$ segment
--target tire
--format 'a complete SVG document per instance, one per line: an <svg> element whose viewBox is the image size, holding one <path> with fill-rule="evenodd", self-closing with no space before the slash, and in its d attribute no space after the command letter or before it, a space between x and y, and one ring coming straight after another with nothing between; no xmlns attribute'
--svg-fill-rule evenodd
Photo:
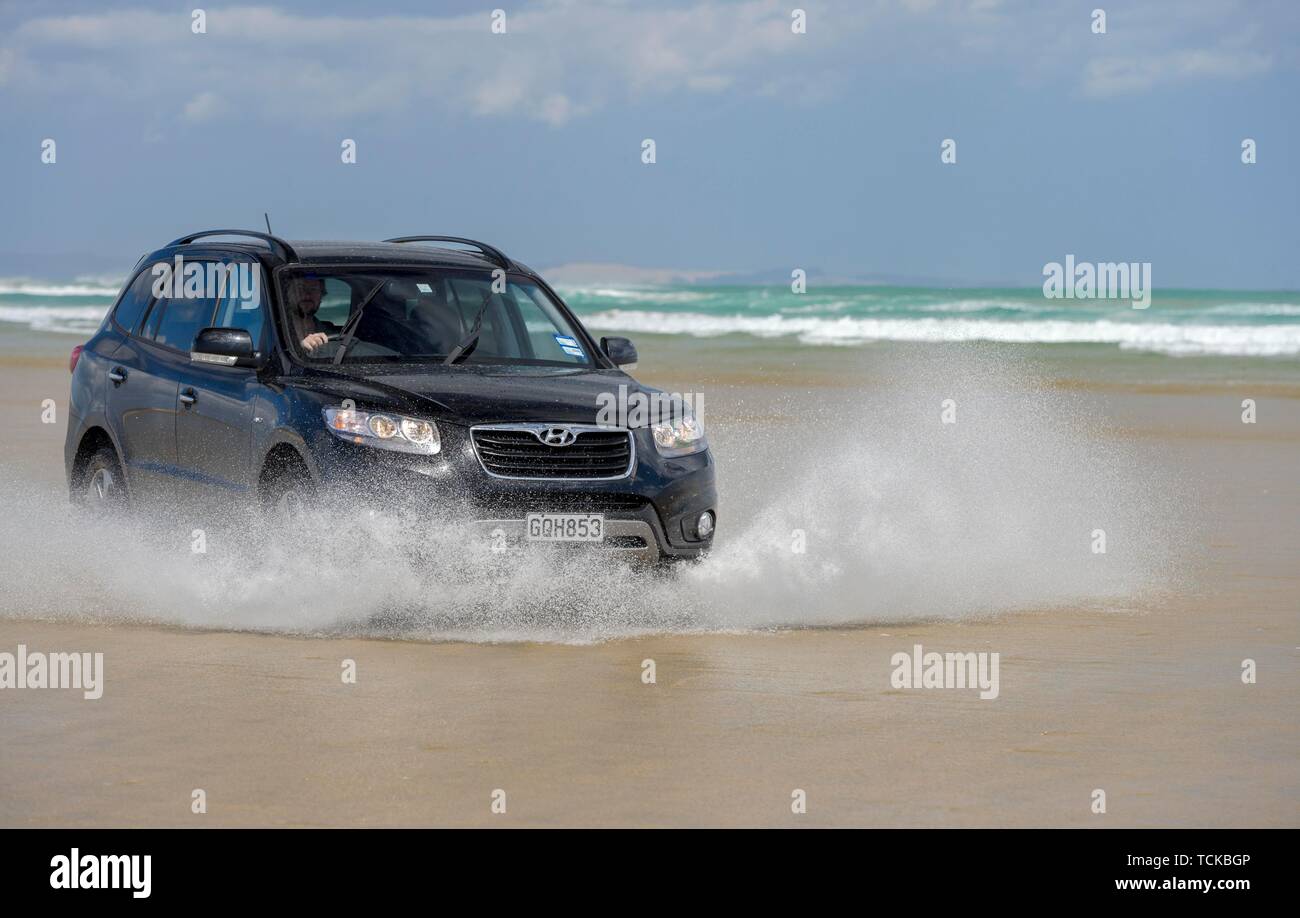
<svg viewBox="0 0 1300 918"><path fill-rule="evenodd" d="M73 501L79 506L97 515L113 515L127 511L130 503L125 478L115 452L111 447L104 446L99 448L91 457L82 470L73 489Z"/></svg>
<svg viewBox="0 0 1300 918"><path fill-rule="evenodd" d="M290 525L300 521L305 511L315 503L316 488L307 470L300 463L287 463L274 473L264 488L262 494L263 511L268 520Z"/></svg>

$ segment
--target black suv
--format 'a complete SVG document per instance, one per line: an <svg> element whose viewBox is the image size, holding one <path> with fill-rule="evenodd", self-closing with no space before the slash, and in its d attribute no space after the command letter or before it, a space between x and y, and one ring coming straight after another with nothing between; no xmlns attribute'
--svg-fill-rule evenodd
<svg viewBox="0 0 1300 918"><path fill-rule="evenodd" d="M292 516L305 503L335 498L465 510L502 541L589 542L601 549L654 561L697 557L711 545L716 517L714 464L699 420L685 401L639 385L619 367L636 364L636 350L626 338L593 338L540 275L488 245L459 237L404 237L381 242L288 242L268 233L216 230L187 235L142 259L97 333L74 352L65 463L73 501L108 508L206 499L227 507L236 499ZM607 416L612 399L623 405L639 401L653 408L639 423Z"/></svg>

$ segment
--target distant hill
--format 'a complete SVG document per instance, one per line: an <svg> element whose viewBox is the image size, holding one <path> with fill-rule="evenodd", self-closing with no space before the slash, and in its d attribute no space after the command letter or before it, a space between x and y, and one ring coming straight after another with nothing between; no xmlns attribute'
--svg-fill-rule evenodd
<svg viewBox="0 0 1300 918"><path fill-rule="evenodd" d="M788 285L791 281L790 268L746 272L734 271L711 271L671 268L650 268L614 263L578 262L548 267L541 272L552 283L567 285L609 284L644 285L684 284L695 285ZM861 285L943 288L956 287L1018 286L1013 284L993 285L928 276L916 276L897 274L873 274L847 275L826 273L815 267L806 267L809 284L822 286Z"/></svg>

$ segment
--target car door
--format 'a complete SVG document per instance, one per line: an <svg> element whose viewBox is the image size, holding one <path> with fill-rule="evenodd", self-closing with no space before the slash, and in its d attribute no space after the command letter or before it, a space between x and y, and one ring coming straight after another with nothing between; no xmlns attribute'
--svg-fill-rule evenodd
<svg viewBox="0 0 1300 918"><path fill-rule="evenodd" d="M174 481L176 469L175 416L182 364L173 355L150 344L145 336L150 323L161 318L164 302L152 297L153 273L148 265L134 280L127 296L143 302L143 308L127 310L131 316L142 316L138 321L132 319L121 344L107 360L106 417L120 449L133 499L146 502L171 500L175 496Z"/></svg>
<svg viewBox="0 0 1300 918"><path fill-rule="evenodd" d="M197 495L252 493L257 481L252 465L253 426L257 422L253 409L261 386L255 369L189 362L182 371L176 429L178 458L184 484ZM231 278L256 277L252 283L231 283L222 291L211 326L247 329L251 333L257 353L264 353L268 342L267 298L262 269L254 260L232 259L224 263L237 269Z"/></svg>
<svg viewBox="0 0 1300 918"><path fill-rule="evenodd" d="M157 489L172 499L184 499L191 489L188 471L179 456L178 424L185 405L184 378L190 366L190 350L199 330L211 324L217 303L216 293L205 288L196 293L181 289L173 291L176 295L155 299L137 338L137 345L158 382L151 403L151 410L155 411L159 461L153 471L159 480ZM211 260L186 259L186 263L198 262L206 266ZM168 445L165 452L160 445L165 437Z"/></svg>

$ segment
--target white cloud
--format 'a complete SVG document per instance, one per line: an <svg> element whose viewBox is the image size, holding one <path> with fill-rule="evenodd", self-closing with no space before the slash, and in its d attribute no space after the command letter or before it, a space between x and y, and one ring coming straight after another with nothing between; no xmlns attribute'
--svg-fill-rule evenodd
<svg viewBox="0 0 1300 918"><path fill-rule="evenodd" d="M566 122L581 112L567 96L560 93L556 93L547 97L542 101L539 111L539 116L548 123L557 126Z"/></svg>
<svg viewBox="0 0 1300 918"><path fill-rule="evenodd" d="M183 106L182 115L187 121L198 123L210 120L224 112L227 109L223 99L213 91L203 92L192 98Z"/></svg>
<svg viewBox="0 0 1300 918"><path fill-rule="evenodd" d="M726 92L813 103L852 93L855 80L900 82L915 74L931 76L937 61L959 79L989 68L1067 84L1090 96L1111 96L1196 80L1235 80L1265 72L1282 60L1293 27L1279 23L1248 24L1239 7L1221 0L1180 0L1112 10L1106 36L1090 35L1088 9L1018 0L800 0L808 16L808 34L791 33L791 3L780 0L685 0L671 6L541 0L509 10L507 34L492 35L488 9L468 15L310 15L266 7L209 8L206 35L192 35L190 13L130 10L28 19L0 39L0 82L11 95L101 97L178 112L191 122L216 119L249 107L262 117L344 121L362 115L452 110L487 117L522 117L558 126L608 107L648 98Z"/></svg>
<svg viewBox="0 0 1300 918"><path fill-rule="evenodd" d="M793 59L833 39L824 27L821 38L791 33L789 5L772 0L754 0L724 5L698 0L694 6L665 9L551 2L524 7L509 14L507 34L492 35L488 13L460 16L311 16L265 7L209 8L206 34L192 35L189 15L134 11L32 19L17 26L8 42L8 54L25 59L28 91L93 93L98 89L129 98L171 90L185 92L184 116L195 121L217 116L220 108L208 87L219 87L224 95L254 98L272 114L351 115L434 104L484 115L527 117L557 125L623 98L680 92L713 92L754 82L776 58Z"/></svg>
<svg viewBox="0 0 1300 918"><path fill-rule="evenodd" d="M1091 96L1108 96L1122 93L1147 91L1158 86L1189 80L1209 78L1240 79L1268 71L1273 63L1271 55L1245 51L1228 52L1207 50L1197 50L1133 56L1100 58L1087 64L1083 87L1084 93Z"/></svg>

